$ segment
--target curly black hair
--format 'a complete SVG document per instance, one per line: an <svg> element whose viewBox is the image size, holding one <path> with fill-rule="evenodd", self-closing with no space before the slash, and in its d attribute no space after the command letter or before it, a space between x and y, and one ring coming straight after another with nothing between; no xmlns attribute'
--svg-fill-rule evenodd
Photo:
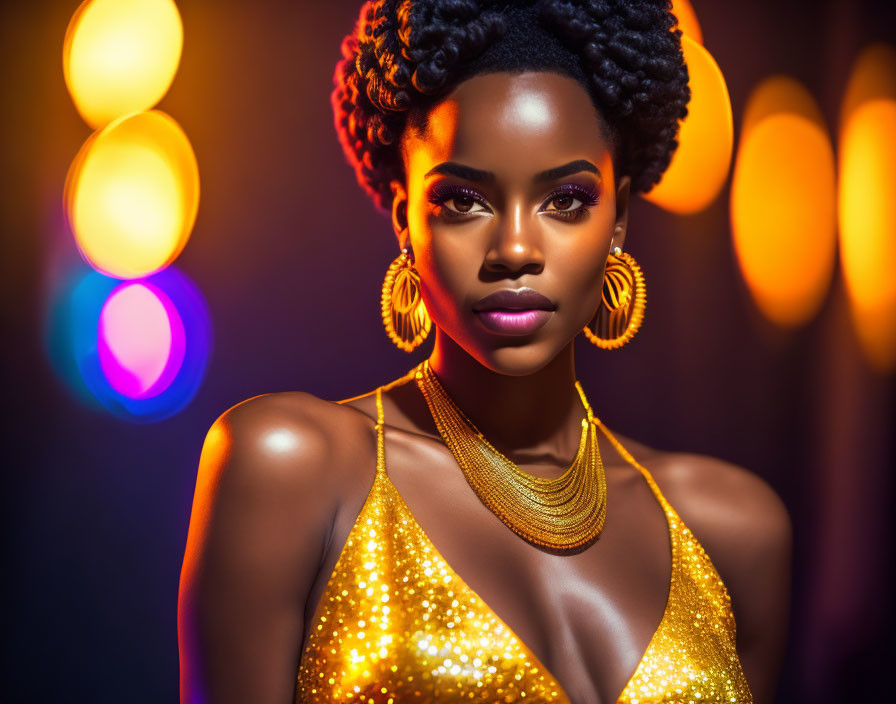
<svg viewBox="0 0 896 704"><path fill-rule="evenodd" d="M355 31L342 42L343 59L336 64L332 97L335 123L341 144L362 185L380 209L391 210L390 180L405 177L398 142L407 124L419 126L421 115L462 81L478 73L498 71L550 70L572 76L586 88L608 133L618 173L631 176L631 192L648 192L661 178L677 145L679 121L686 116L690 92L681 46L681 34L669 0L370 0L362 6Z"/></svg>

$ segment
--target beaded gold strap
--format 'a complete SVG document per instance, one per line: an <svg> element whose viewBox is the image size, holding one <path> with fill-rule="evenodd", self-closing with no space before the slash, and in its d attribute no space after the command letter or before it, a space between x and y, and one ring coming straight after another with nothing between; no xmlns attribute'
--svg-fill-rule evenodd
<svg viewBox="0 0 896 704"><path fill-rule="evenodd" d="M633 455L626 449L603 423L595 417L595 422L622 458L639 470L656 496L660 499L660 503L666 508L667 502L660 491L658 486L649 471L635 459Z"/></svg>
<svg viewBox="0 0 896 704"><path fill-rule="evenodd" d="M377 445L377 457L376 470L378 474L385 471L384 434L384 416L382 402L382 387L377 387L376 392L376 397L377 419L375 426Z"/></svg>

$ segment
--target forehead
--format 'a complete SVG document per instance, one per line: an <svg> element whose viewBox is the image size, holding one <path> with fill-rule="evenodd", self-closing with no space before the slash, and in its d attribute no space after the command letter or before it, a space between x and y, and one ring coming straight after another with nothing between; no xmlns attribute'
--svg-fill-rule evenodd
<svg viewBox="0 0 896 704"><path fill-rule="evenodd" d="M586 158L598 164L605 179L611 178L610 145L594 105L585 89L571 77L549 72L481 74L461 83L451 93L428 112L425 131L407 130L402 145L409 177L443 161L453 161L495 172L499 178L521 178L576 159Z"/></svg>

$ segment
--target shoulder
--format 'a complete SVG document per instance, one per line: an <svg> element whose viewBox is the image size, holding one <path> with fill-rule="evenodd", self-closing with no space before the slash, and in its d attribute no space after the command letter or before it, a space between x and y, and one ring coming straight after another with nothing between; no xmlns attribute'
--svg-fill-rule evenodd
<svg viewBox="0 0 896 704"><path fill-rule="evenodd" d="M371 422L362 413L303 392L284 392L255 396L235 405L220 415L211 426L204 441L197 482L197 492L204 483L207 488L232 489L244 504L256 497L267 506L272 502L292 502L293 507L311 499L317 504L334 512L355 484L371 480L356 469L364 463L358 459L365 456L375 458L375 445Z"/></svg>
<svg viewBox="0 0 896 704"><path fill-rule="evenodd" d="M778 494L764 479L742 467L712 457L675 453L658 461L654 477L663 494L706 551L730 593L738 625L739 639L744 648L756 647L774 651L785 641L781 630L786 628L792 568L792 523L787 509Z"/></svg>
<svg viewBox="0 0 896 704"><path fill-rule="evenodd" d="M741 466L711 456L685 453L667 453L659 463L654 477L667 498L685 520L690 517L692 522L719 531L735 534L748 533L760 541L774 543L788 540L791 529L790 514L777 492L759 475Z"/></svg>
<svg viewBox="0 0 896 704"><path fill-rule="evenodd" d="M245 453L253 459L275 464L301 458L309 460L325 457L344 445L345 441L358 433L363 426L361 415L335 403L323 400L309 393L294 391L260 395L238 403L221 414L210 428L208 438L225 445L230 452Z"/></svg>
<svg viewBox="0 0 896 704"><path fill-rule="evenodd" d="M722 559L729 554L737 557L739 562L758 560L772 552L788 551L792 540L792 526L789 512L780 497L767 481L745 468L717 458L697 454L669 453L662 456L653 472L655 480L666 498L710 553L714 552Z"/></svg>
<svg viewBox="0 0 896 704"><path fill-rule="evenodd" d="M233 406L216 418L206 436L201 455L179 588L178 626L182 647L182 666L190 668L185 687L202 678L197 663L209 657L225 667L211 667L217 680L235 682L252 669L259 681L250 687L254 690L271 679L260 676L275 664L288 676L294 644L301 642L303 612L331 540L335 521L343 508L370 485L375 471L375 441L371 426L363 414L297 391L253 397ZM201 656L193 648L210 643Z"/></svg>

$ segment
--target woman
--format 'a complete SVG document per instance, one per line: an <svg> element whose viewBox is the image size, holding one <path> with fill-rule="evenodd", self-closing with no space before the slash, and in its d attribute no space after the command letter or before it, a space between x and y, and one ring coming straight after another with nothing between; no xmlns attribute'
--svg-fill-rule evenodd
<svg viewBox="0 0 896 704"><path fill-rule="evenodd" d="M766 484L747 471L711 458L657 451L610 434L576 381L572 341L581 331L601 347L621 347L638 328L645 290L636 262L624 252L629 193L650 190L669 163L689 95L676 22L665 2L382 0L364 4L356 31L344 43L333 99L339 136L364 188L391 215L400 253L389 269L382 299L386 331L401 348L411 351L432 331L434 352L402 378L361 396L333 404L300 392L257 396L230 409L213 424L203 448L182 580L179 619L183 702L248 702L550 701L589 704L616 702L771 702L785 642L791 527L782 503Z"/></svg>

